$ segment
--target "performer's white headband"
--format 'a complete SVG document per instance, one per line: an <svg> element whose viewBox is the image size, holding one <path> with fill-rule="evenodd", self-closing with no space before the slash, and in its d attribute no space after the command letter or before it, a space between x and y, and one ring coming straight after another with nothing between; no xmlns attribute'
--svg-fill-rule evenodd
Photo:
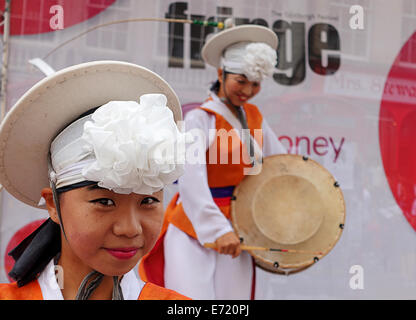
<svg viewBox="0 0 416 320"><path fill-rule="evenodd" d="M277 62L277 55L275 50L265 43L240 42L226 48L222 58L222 66L226 71L239 74L243 74L247 77L249 81L254 81L261 82L264 78L272 76Z"/></svg>
<svg viewBox="0 0 416 320"><path fill-rule="evenodd" d="M151 194L160 190L167 185L172 183L182 175L185 161L185 134L180 132L174 121L173 112L166 106L167 98L162 94L148 94L140 96L140 103L132 101L112 101L100 107L92 114L75 121L62 131L53 141L50 148L51 158L50 180L54 182L57 188L67 186L84 181L96 181L100 187L106 188L118 193L128 194L133 192L140 194Z"/></svg>

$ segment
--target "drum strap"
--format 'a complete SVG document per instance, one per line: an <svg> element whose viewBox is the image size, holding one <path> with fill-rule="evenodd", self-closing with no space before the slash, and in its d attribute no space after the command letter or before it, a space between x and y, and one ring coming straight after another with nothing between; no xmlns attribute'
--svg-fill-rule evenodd
<svg viewBox="0 0 416 320"><path fill-rule="evenodd" d="M238 106L234 107L237 112L238 116L238 118L241 124L243 129L249 129L244 113L241 106ZM253 138L250 134L249 143L249 145L247 145L249 152L250 159L253 159L254 157L254 153Z"/></svg>
<svg viewBox="0 0 416 320"><path fill-rule="evenodd" d="M238 118L236 118L232 112L226 107L216 95L211 95L212 100L206 101L202 106L202 107L210 110L222 116L237 132L240 136L240 129L249 129L243 108L244 107L237 107ZM243 134L240 138L247 147L249 151L250 159L259 159L261 162L262 156L262 150L256 140L250 135L247 137ZM210 136L209 144L211 145L213 137ZM245 141L245 138L249 138L249 142Z"/></svg>

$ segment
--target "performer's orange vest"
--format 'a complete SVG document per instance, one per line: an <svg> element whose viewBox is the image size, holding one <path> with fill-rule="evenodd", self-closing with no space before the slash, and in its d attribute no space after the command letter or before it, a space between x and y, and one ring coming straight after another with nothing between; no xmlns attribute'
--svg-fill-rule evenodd
<svg viewBox="0 0 416 320"><path fill-rule="evenodd" d="M0 284L0 300L43 300L41 289L37 280L34 280L29 283L21 287L18 287L16 282L7 284ZM188 300L190 299L172 290L166 289L151 283L146 283L140 293L138 300Z"/></svg>
<svg viewBox="0 0 416 320"><path fill-rule="evenodd" d="M246 147L241 142L232 144L232 139L240 139L234 134L230 134L228 139L227 150L220 150L225 147L220 142L220 136L217 135L216 139L209 148L206 155L208 184L215 202L226 218L230 219L230 206L232 194L235 187L241 182L244 177L244 169L252 167L250 164L246 164L242 161L236 164L232 163L233 148L239 148L240 159L242 159L243 152L247 153ZM183 208L182 203L176 203L180 194L176 194L171 201L166 210L162 230L154 248L145 256L142 259L139 266L139 274L142 280L151 282L164 287L164 256L163 239L169 224L172 224L195 239L197 238L195 231ZM253 130L262 128L262 115L256 106L248 103L243 105L251 135L256 138ZM224 129L228 132L234 128L219 114L202 106L201 109L216 116L216 130ZM209 154L216 151L211 148L216 148L217 159L216 164L209 164ZM226 164L220 163L220 158L221 152L228 153L228 160ZM256 140L259 146L262 147L262 141Z"/></svg>

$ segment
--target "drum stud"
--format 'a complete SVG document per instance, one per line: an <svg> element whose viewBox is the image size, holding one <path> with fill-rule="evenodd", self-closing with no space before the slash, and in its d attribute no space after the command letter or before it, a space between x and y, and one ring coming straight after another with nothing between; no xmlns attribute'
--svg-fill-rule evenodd
<svg viewBox="0 0 416 320"><path fill-rule="evenodd" d="M242 242L243 244L244 239L245 238L241 237L239 239L241 244Z"/></svg>
<svg viewBox="0 0 416 320"><path fill-rule="evenodd" d="M339 227L340 229L344 229L344 224L340 224Z"/></svg>
<svg viewBox="0 0 416 320"><path fill-rule="evenodd" d="M306 161L308 160L308 157L307 156L303 156L303 160Z"/></svg>
<svg viewBox="0 0 416 320"><path fill-rule="evenodd" d="M236 200L236 196L232 195L231 198L231 200Z"/></svg>
<svg viewBox="0 0 416 320"><path fill-rule="evenodd" d="M319 258L318 257L314 257L314 263L318 262L319 260Z"/></svg>
<svg viewBox="0 0 416 320"><path fill-rule="evenodd" d="M338 182L336 181L334 184L335 187L339 187L340 186Z"/></svg>
<svg viewBox="0 0 416 320"><path fill-rule="evenodd" d="M279 263L278 262L274 262L273 266L277 269L278 267L279 269Z"/></svg>

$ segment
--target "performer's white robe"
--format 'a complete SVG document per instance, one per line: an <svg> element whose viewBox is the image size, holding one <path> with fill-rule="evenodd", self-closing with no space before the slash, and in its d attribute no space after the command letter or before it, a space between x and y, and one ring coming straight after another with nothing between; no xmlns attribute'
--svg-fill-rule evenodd
<svg viewBox="0 0 416 320"><path fill-rule="evenodd" d="M181 293L194 299L251 299L253 268L252 257L244 251L235 260L229 255L220 254L211 249L206 249L202 245L207 242L214 242L221 236L233 230L230 222L215 204L208 185L207 173L205 164L185 164L185 173L179 180L179 198L177 202L182 201L183 207L196 233L198 240L192 238L170 223L164 239L165 266L164 271L165 287ZM194 109L187 113L185 119L185 127L187 131L196 128L201 129L205 134L206 139L204 143L205 151L210 147L209 130L216 128L216 117L200 109ZM279 141L264 118L262 123L263 139L263 146L262 151L264 157L276 154L287 153L286 149ZM220 113L233 127L241 132L241 125L238 120L216 95L212 94L213 100L206 102L202 106Z"/></svg>

